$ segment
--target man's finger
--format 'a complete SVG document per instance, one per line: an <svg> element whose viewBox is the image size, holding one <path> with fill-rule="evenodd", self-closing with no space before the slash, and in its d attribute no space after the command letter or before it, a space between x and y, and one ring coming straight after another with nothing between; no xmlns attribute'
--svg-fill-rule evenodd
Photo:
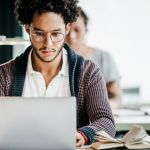
<svg viewBox="0 0 150 150"><path fill-rule="evenodd" d="M83 145L83 143L82 139L77 139L76 146L79 147Z"/></svg>

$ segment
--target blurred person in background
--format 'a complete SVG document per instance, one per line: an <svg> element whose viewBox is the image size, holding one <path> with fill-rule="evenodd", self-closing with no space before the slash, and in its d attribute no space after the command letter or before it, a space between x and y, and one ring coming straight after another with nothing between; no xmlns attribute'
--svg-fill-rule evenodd
<svg viewBox="0 0 150 150"><path fill-rule="evenodd" d="M86 59L90 59L100 67L104 76L106 83L109 100L111 100L110 103L112 107L118 107L118 101L117 103L112 100L116 99L120 99L121 95L121 89L119 84L120 76L118 69L112 57L108 52L98 49L87 46L85 42L85 37L88 30L87 28L88 24L88 18L84 11L83 11L81 7L79 10L79 14L80 14L76 21L76 22L71 23L70 31L68 35L66 37L66 42L74 49L76 53L82 56Z"/></svg>

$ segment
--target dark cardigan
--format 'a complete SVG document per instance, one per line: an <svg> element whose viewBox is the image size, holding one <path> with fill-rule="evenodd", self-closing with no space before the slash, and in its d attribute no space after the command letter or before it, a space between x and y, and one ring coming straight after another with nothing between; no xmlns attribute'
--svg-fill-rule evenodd
<svg viewBox="0 0 150 150"><path fill-rule="evenodd" d="M85 60L80 56L75 53L66 43L64 47L67 51L68 55L69 73L69 79L71 95L76 97L77 103L77 126L78 130L82 131L88 138L88 142L91 143L94 139L97 131L103 130L112 136L115 136L115 126L114 121L110 107L108 103L108 99L106 87L104 79L102 74L99 68L93 63L89 60ZM4 64L0 65L0 96L22 96L22 93L25 79L27 63L28 55L32 48L31 46L26 49L26 51L15 59L8 62Z"/></svg>

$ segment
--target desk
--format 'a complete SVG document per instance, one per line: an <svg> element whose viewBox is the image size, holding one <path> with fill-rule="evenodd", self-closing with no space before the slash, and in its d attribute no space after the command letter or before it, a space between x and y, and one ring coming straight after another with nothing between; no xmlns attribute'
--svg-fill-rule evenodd
<svg viewBox="0 0 150 150"><path fill-rule="evenodd" d="M125 131L129 130L130 127L134 124L138 124L144 127L145 130L150 131L150 115L144 115L142 116L118 116L113 119L115 119L116 127L117 131Z"/></svg>
<svg viewBox="0 0 150 150"><path fill-rule="evenodd" d="M129 150L125 147L121 147L117 148L111 148L105 150ZM92 148L83 148L85 149L81 148L77 148L76 150L95 150ZM146 150L144 149L139 149L142 150ZM147 150L148 150L148 149L147 148Z"/></svg>

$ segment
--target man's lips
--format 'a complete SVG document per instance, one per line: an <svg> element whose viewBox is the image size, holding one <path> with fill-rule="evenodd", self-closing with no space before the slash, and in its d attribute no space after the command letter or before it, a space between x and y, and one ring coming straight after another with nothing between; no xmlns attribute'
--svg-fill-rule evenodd
<svg viewBox="0 0 150 150"><path fill-rule="evenodd" d="M45 55L50 55L54 53L56 51L54 50L42 50L41 52Z"/></svg>

